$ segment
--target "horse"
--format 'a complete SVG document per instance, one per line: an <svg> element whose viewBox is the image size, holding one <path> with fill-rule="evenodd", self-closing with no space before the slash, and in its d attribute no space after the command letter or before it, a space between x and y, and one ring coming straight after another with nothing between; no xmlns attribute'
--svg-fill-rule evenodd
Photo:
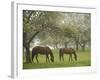
<svg viewBox="0 0 100 80"><path fill-rule="evenodd" d="M72 56L73 53L74 57L74 58L77 62L77 56L75 50L72 48L60 48L59 51L59 58L61 62L61 58L64 62L64 54L68 54L69 56L69 62L70 60L73 61Z"/></svg>
<svg viewBox="0 0 100 80"><path fill-rule="evenodd" d="M50 48L49 47L45 47L37 46L33 48L32 51L32 62L35 56L36 58L37 63L39 63L38 58L38 54L45 55L46 57L46 62L48 62L49 61L50 63L49 58L49 56L50 54L51 62L55 62L54 61L54 57L52 52Z"/></svg>

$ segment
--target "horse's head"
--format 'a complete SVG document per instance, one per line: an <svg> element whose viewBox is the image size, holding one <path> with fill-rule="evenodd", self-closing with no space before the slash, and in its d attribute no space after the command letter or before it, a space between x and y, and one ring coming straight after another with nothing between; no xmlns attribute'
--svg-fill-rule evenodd
<svg viewBox="0 0 100 80"><path fill-rule="evenodd" d="M52 56L51 61L54 62L54 57L53 58Z"/></svg>
<svg viewBox="0 0 100 80"><path fill-rule="evenodd" d="M46 50L48 54L49 54L51 58L50 57L52 63L53 61L54 63L54 56L51 49L48 47L46 47Z"/></svg>
<svg viewBox="0 0 100 80"><path fill-rule="evenodd" d="M77 56L75 56L75 60L77 61Z"/></svg>
<svg viewBox="0 0 100 80"><path fill-rule="evenodd" d="M74 53L74 57L77 62L77 57L76 53Z"/></svg>

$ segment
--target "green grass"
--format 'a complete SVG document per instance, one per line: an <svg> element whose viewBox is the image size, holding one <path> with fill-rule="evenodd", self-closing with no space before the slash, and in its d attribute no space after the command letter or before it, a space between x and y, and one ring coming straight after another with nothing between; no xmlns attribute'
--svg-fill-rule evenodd
<svg viewBox="0 0 100 80"><path fill-rule="evenodd" d="M34 58L34 64L33 62L31 63L27 63L29 64L25 63L25 58L22 59L24 59L23 62L23 69L32 69L45 68L52 68L65 67L76 67L89 66L91 65L91 57L90 52L91 51L87 50L83 52L84 51L79 51L77 52L78 60L76 61L70 61L69 63L69 55L66 55L65 53L64 57L64 61L59 61L59 55L58 50L53 50L54 58L54 63L50 62L47 62L46 64L46 59L44 55L39 55L38 58L39 62L38 64Z"/></svg>

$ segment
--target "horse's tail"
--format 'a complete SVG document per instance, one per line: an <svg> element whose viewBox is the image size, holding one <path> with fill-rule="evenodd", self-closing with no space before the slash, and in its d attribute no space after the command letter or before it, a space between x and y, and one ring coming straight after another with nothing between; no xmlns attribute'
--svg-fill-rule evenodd
<svg viewBox="0 0 100 80"><path fill-rule="evenodd" d="M61 62L61 49L59 49L59 59Z"/></svg>
<svg viewBox="0 0 100 80"><path fill-rule="evenodd" d="M77 61L77 55L75 51L73 52L75 60Z"/></svg>

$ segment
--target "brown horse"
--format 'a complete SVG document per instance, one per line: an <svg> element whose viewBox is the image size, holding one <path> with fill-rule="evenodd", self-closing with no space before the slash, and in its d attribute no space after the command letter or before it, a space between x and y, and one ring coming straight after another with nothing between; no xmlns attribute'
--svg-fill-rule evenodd
<svg viewBox="0 0 100 80"><path fill-rule="evenodd" d="M74 60L72 58L72 53L74 55L74 59L77 60L77 56L75 50L71 48L60 48L59 51L59 58L61 62L61 58L64 62L64 54L68 54L69 56L69 61L72 60L70 61Z"/></svg>
<svg viewBox="0 0 100 80"><path fill-rule="evenodd" d="M33 48L32 51L32 60L33 60L35 56L38 63L39 62L38 59L38 54L45 55L46 57L46 62L49 61L49 54L51 58L51 62L54 62L54 57L52 52L50 48L49 47L45 47L37 46Z"/></svg>

